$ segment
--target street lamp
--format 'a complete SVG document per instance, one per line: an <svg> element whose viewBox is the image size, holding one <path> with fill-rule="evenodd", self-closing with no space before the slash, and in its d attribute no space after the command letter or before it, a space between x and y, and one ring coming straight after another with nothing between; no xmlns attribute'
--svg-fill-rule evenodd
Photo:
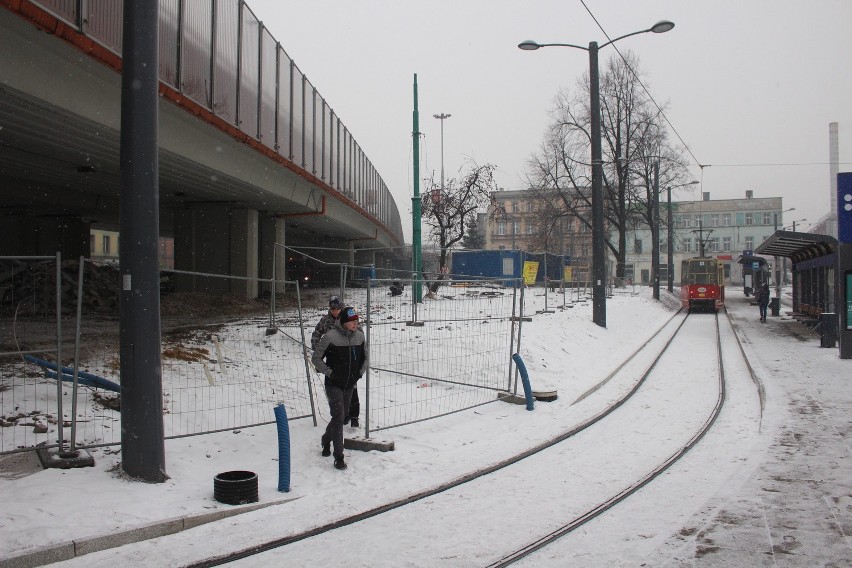
<svg viewBox="0 0 852 568"><path fill-rule="evenodd" d="M699 184L699 181L694 180L689 182L673 186L667 186L667 199L668 205L667 220L668 224L667 233L667 238L668 242L667 249L667 289L669 293L673 293L673 277L674 273L673 252L673 218L671 196L672 189L686 186Z"/></svg>
<svg viewBox="0 0 852 568"><path fill-rule="evenodd" d="M444 187L444 120L452 116L449 114L440 113L442 114L434 114L433 117L441 121L441 189L443 193Z"/></svg>
<svg viewBox="0 0 852 568"><path fill-rule="evenodd" d="M781 277L782 271L779 265L779 256L774 256L774 265L776 288L776 297L780 297L781 282L782 276ZM779 214L782 215L787 212L793 211L797 208L793 207L782 211L773 215L774 221L774 231L778 231L778 226ZM784 257L784 262L783 271L786 272L786 257Z"/></svg>
<svg viewBox="0 0 852 568"><path fill-rule="evenodd" d="M662 33L669 31L674 27L674 23L667 21L659 21L650 28L620 36L599 46L597 42L590 42L588 47L571 44L556 43L540 44L530 39L517 45L521 50L536 50L542 47L569 47L584 50L589 53L590 76L591 149L592 177L593 282L593 323L606 328L606 289L605 242L602 187L602 164L598 54L600 49L627 37L649 32Z"/></svg>

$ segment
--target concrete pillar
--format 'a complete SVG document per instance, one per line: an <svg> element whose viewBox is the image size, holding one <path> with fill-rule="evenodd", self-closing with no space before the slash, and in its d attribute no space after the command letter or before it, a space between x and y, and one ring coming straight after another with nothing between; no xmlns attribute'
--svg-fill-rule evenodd
<svg viewBox="0 0 852 568"><path fill-rule="evenodd" d="M230 211L231 230L230 247L230 275L241 276L251 278L247 280L231 280L231 292L247 298L256 298L258 294L258 267L259 219L257 210L247 209Z"/></svg>
<svg viewBox="0 0 852 568"><path fill-rule="evenodd" d="M284 247L286 243L285 234L285 219L272 216L260 216L259 221L259 277L265 279L273 278L272 269L274 264L276 273L274 278L278 281L283 281L284 277L286 264ZM258 284L259 296L264 297L269 296L269 283L263 282ZM277 292L283 292L283 284L278 283Z"/></svg>

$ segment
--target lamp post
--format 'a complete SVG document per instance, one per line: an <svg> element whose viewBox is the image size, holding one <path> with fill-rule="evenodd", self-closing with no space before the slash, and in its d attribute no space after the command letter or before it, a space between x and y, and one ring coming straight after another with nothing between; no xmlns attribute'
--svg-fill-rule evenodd
<svg viewBox="0 0 852 568"><path fill-rule="evenodd" d="M667 289L669 293L673 293L673 277L674 273L673 250L673 217L671 197L672 189L701 183L699 181L695 180L683 184L667 187L667 201L668 205L667 220L668 225L667 230Z"/></svg>
<svg viewBox="0 0 852 568"><path fill-rule="evenodd" d="M602 165L598 53L600 49L627 37L649 32L662 33L669 31L674 27L674 23L667 21L659 21L650 28L620 36L599 46L597 42L590 42L587 48L579 45L558 43L540 44L532 40L523 41L517 46L523 50L536 50L542 47L569 47L584 50L589 52L590 79L591 147L592 179L592 203L593 257L592 261L593 279L593 323L606 328L606 290L605 241L602 187Z"/></svg>
<svg viewBox="0 0 852 568"><path fill-rule="evenodd" d="M443 193L444 187L444 124L444 120L452 116L449 114L440 113L442 114L434 114L433 117L441 121L441 189Z"/></svg>
<svg viewBox="0 0 852 568"><path fill-rule="evenodd" d="M781 268L779 265L779 257L775 255L774 259L774 263L776 291L776 297L780 299L781 279ZM774 221L774 231L778 231L778 226L779 216L786 212L794 211L795 207L782 211L773 215ZM786 266L784 269L786 270ZM783 219L782 222L783 225Z"/></svg>

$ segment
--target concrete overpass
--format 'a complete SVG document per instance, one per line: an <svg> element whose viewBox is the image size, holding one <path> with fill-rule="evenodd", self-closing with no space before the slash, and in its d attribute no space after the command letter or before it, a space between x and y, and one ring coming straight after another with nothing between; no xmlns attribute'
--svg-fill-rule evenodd
<svg viewBox="0 0 852 568"><path fill-rule="evenodd" d="M160 0L160 111L159 136L161 233L175 238L175 268L237 275L271 277L273 243L327 248L316 255L328 261L385 264L391 248L404 244L399 210L382 178L330 106L242 0ZM62 250L65 259L88 254L90 227L118 228L122 2L77 2L73 0L0 0L0 255L40 255ZM256 295L257 285L245 284L225 290Z"/></svg>

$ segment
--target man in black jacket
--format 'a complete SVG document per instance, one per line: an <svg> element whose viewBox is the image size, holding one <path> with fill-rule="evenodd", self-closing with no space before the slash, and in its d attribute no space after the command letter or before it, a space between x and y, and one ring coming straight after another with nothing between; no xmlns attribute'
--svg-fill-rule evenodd
<svg viewBox="0 0 852 568"><path fill-rule="evenodd" d="M760 315L760 321L765 323L767 314L767 307L770 301L770 291L768 283L764 283L761 287L756 294L756 298L758 302L759 309Z"/></svg>
<svg viewBox="0 0 852 568"><path fill-rule="evenodd" d="M342 310L333 328L324 334L313 354L312 361L317 370L325 376L325 389L329 404L331 418L321 439L323 457L332 454L331 448L333 444L334 466L338 469L346 469L343 451L343 431L344 417L348 415L353 390L357 382L366 371L368 363L368 353L364 333L357 328L359 316L354 307L347 307Z"/></svg>

